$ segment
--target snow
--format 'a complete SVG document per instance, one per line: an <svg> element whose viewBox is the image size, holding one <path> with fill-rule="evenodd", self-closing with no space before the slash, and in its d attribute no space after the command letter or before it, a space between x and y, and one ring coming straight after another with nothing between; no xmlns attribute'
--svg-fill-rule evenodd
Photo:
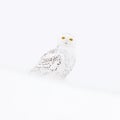
<svg viewBox="0 0 120 120"><path fill-rule="evenodd" d="M52 80L40 78L36 76L25 74L4 69L3 69L1 70L0 71L1 75L0 76L0 119L3 120L35 120L41 120L39 119L46 120L65 120L67 119L72 120L76 119L77 120L83 119L84 120L90 119L95 120L99 120L103 119L104 120L108 119L110 120L114 119L119 120L120 118L119 114L120 110L120 95L118 94L113 94L106 92L98 91L82 88L77 88L72 85L69 81L69 80L62 81Z"/></svg>

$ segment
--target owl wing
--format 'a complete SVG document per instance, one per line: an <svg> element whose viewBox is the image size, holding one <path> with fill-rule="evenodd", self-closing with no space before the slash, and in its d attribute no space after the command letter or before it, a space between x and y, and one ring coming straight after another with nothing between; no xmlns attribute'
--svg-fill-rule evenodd
<svg viewBox="0 0 120 120"><path fill-rule="evenodd" d="M40 71L42 73L47 73L51 71L52 72L57 70L61 64L62 62L62 56L60 53L59 55L56 49L54 49L44 54L41 58L38 64L34 67L34 71Z"/></svg>

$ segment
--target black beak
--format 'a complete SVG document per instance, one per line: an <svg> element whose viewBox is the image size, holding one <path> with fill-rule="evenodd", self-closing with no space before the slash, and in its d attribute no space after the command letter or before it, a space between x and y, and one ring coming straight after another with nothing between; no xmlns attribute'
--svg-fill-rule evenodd
<svg viewBox="0 0 120 120"><path fill-rule="evenodd" d="M69 43L65 42L66 45Z"/></svg>

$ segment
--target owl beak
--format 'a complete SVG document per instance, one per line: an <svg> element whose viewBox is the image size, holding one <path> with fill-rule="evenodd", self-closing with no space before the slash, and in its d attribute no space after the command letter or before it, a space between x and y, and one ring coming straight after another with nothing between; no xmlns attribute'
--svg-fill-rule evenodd
<svg viewBox="0 0 120 120"><path fill-rule="evenodd" d="M65 42L66 45L69 43Z"/></svg>

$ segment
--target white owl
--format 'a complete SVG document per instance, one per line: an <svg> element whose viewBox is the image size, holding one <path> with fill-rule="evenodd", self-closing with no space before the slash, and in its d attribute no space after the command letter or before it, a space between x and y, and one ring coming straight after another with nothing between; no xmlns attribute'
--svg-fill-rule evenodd
<svg viewBox="0 0 120 120"><path fill-rule="evenodd" d="M41 75L48 75L60 78L65 78L70 72L73 68L73 67L75 64L75 47L74 38L69 34L64 34L61 38L61 39L56 48L51 50L46 53L41 57L39 63L31 70L38 73Z"/></svg>

